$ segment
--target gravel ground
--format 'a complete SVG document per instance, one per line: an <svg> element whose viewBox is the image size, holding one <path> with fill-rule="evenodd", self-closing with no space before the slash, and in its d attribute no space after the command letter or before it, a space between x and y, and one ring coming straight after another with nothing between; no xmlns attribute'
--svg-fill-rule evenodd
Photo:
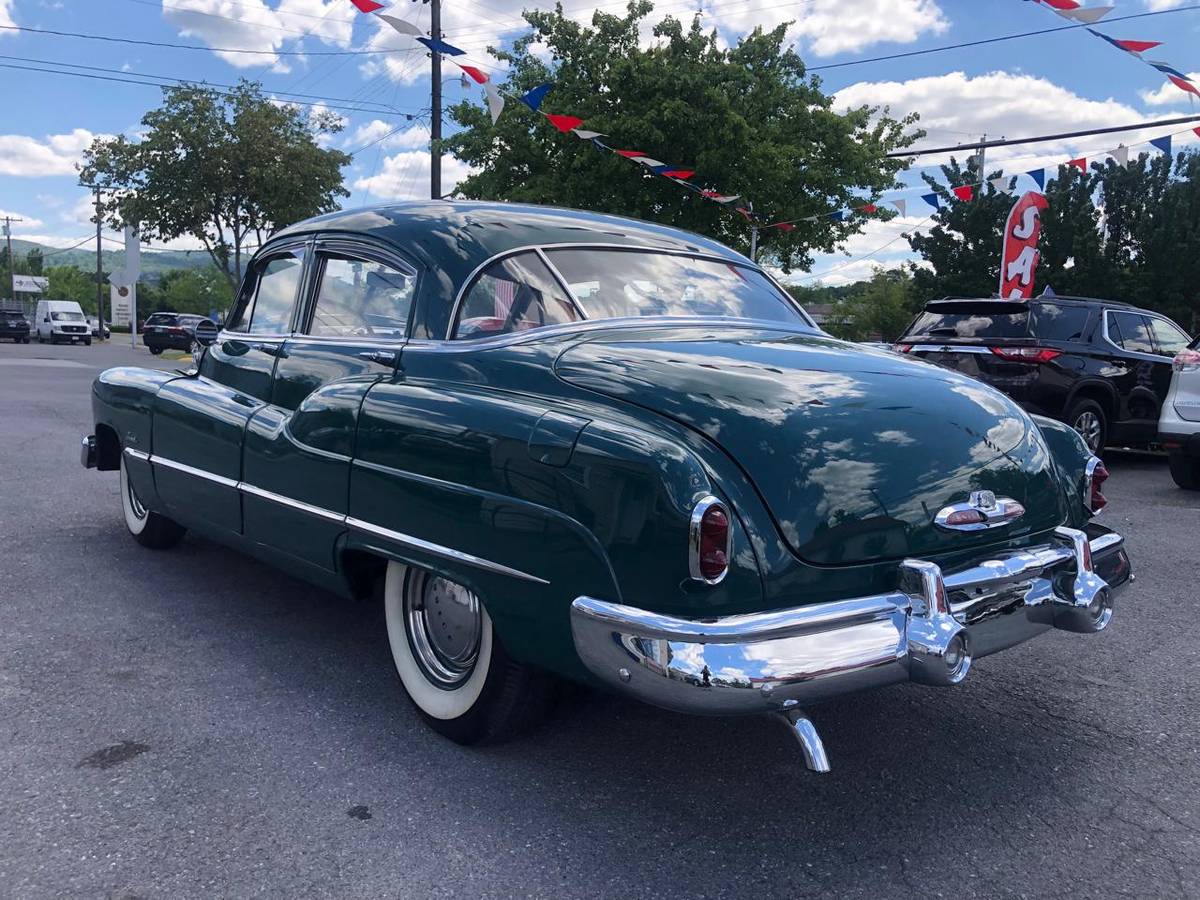
<svg viewBox="0 0 1200 900"><path fill-rule="evenodd" d="M904 686L817 706L813 711L835 769L829 776L808 774L784 729L769 720L698 720L583 691L536 734L487 751L458 748L426 730L397 691L380 612L373 604L347 604L254 561L192 536L171 553L144 551L123 533L116 474L87 472L78 465L78 437L91 429L87 386L100 368L120 362L176 366L124 346L44 347L0 345L0 634L0 896L88 896L714 896L1193 897L1200 895L1200 700L1195 622L1200 495L1177 490L1157 456L1110 453L1107 523L1126 534L1139 581L1124 595L1111 631L1093 638L1055 633L978 663L967 683L951 691Z"/></svg>

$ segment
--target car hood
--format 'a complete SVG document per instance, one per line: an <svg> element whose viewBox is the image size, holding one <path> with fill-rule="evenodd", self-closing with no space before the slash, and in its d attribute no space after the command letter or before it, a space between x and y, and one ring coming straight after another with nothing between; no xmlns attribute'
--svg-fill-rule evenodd
<svg viewBox="0 0 1200 900"><path fill-rule="evenodd" d="M920 555L927 557L1021 537L1057 526L1065 520L1065 497L1058 485L1049 451L1036 425L1006 396L965 376L882 351L867 350L823 336L759 327L725 326L602 332L569 348L559 358L555 371L567 382L652 410L696 429L726 450L751 480L770 511L783 538L802 559L819 564L847 564ZM932 524L938 511L980 489L1020 501L1027 511L1020 519L998 528L974 532L945 531Z"/></svg>

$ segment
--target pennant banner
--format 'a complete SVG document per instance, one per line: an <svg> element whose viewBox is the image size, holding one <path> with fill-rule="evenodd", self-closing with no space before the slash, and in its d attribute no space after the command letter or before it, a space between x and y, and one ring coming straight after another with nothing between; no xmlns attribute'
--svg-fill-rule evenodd
<svg viewBox="0 0 1200 900"><path fill-rule="evenodd" d="M1170 135L1155 139L1149 141L1150 144L1168 156L1170 156L1172 151L1172 137Z"/></svg>
<svg viewBox="0 0 1200 900"><path fill-rule="evenodd" d="M519 99L532 110L538 111L547 93L551 90L552 86L550 83L544 83L536 86L525 93Z"/></svg>
<svg viewBox="0 0 1200 900"><path fill-rule="evenodd" d="M375 12L381 9L385 8L384 4L376 2L373 0L351 0L355 7L361 12L365 14Z"/></svg>
<svg viewBox="0 0 1200 900"><path fill-rule="evenodd" d="M433 51L445 55L454 56L465 55L464 51L437 38L427 37L422 36L415 39Z"/></svg>
<svg viewBox="0 0 1200 900"><path fill-rule="evenodd" d="M424 33L420 28L402 19L387 14L379 13L378 18L389 24L394 29L401 34L417 37L423 37Z"/></svg>

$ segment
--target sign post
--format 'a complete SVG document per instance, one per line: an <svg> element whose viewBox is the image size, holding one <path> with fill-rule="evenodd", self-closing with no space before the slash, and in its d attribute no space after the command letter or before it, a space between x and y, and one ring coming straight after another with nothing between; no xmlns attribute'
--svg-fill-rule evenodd
<svg viewBox="0 0 1200 900"><path fill-rule="evenodd" d="M1038 244L1041 227L1040 213L1048 207L1048 201L1043 194L1032 191L1021 196L1011 210L1005 225L1000 272L999 297L1006 299L1029 299L1033 293L1035 272L1039 257Z"/></svg>

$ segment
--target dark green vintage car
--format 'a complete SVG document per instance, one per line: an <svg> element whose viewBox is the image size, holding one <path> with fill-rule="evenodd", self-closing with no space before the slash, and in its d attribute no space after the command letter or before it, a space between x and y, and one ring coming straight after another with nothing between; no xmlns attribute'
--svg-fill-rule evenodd
<svg viewBox="0 0 1200 900"><path fill-rule="evenodd" d="M1002 394L956 372L832 339L757 265L709 239L635 221L550 208L432 201L328 215L284 229L257 253L223 331L202 325L196 368L184 374L136 368L108 369L93 384L94 434L83 439L83 464L120 473L125 523L140 544L164 549L193 529L349 597L382 594L390 643L403 688L432 727L462 743L495 740L534 720L548 702L553 675L598 684L663 707L702 714L776 714L797 737L810 769L829 767L807 707L834 695L904 681L943 686L961 683L975 660L1052 628L1090 634L1109 625L1114 591L1132 579L1122 537L1093 522L1106 472L1071 428L1030 417Z"/></svg>

